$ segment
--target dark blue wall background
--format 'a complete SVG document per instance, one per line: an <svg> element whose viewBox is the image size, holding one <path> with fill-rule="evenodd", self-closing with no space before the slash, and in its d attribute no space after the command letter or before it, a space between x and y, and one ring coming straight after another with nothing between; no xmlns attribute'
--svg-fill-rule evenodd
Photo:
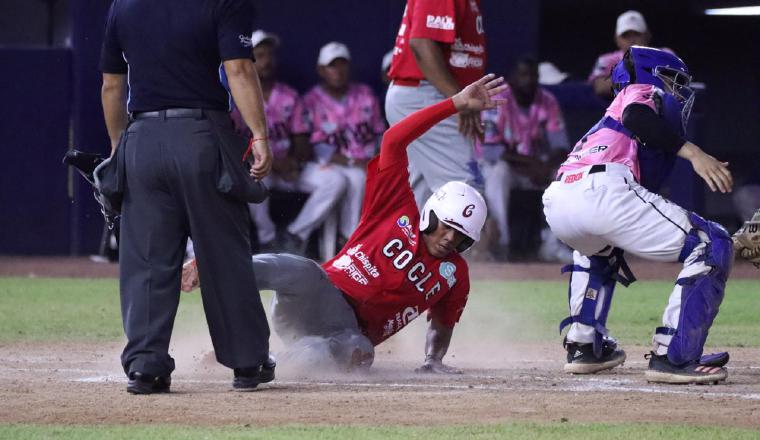
<svg viewBox="0 0 760 440"><path fill-rule="evenodd" d="M57 29L71 29L70 34L53 40L69 47L51 50L0 48L0 103L0 127L4 160L0 161L0 254L85 254L95 252L99 243L103 222L89 188L78 175L72 175L61 163L61 158L69 146L85 151L108 153L108 143L99 97L101 83L98 61L105 17L110 0L66 0L57 4L55 15ZM303 92L317 81L315 66L319 48L328 41L339 40L347 44L352 51L355 79L368 83L381 94L380 65L383 54L392 48L405 4L404 0L365 1L347 0L322 0L318 1L288 0L273 1L257 0L256 26L281 35L282 41L280 76ZM540 2L525 0L482 0L491 68L497 72L505 70L508 63L520 53L536 53ZM32 34L14 31L13 27L30 20L38 24L47 19L37 1L15 1L3 11L4 43L19 46L39 45L46 40L38 35L45 27Z"/></svg>
<svg viewBox="0 0 760 440"><path fill-rule="evenodd" d="M100 73L97 68L105 15L111 0L56 0L52 9L39 6L48 0L10 0L4 3L0 20L0 152L0 254L88 254L96 251L103 223L87 184L59 164L67 148L106 153L109 147L100 106ZM708 89L696 104L703 116L700 135L709 151L718 156L733 155L735 169L741 178L743 168L757 171L760 103L759 61L756 46L760 24L757 18L707 18L698 6L705 2L626 0L611 2L600 0L482 0L489 55L488 71L504 74L517 55L530 54L553 61L577 79L584 78L598 53L613 49L612 36L616 15L628 8L643 10L655 34L655 43L672 47L687 60L698 80L706 81ZM405 0L254 0L258 10L256 26L278 34L282 37L280 76L303 92L317 81L315 66L318 49L327 42L340 39L350 47L354 61L354 78L372 85L379 95L384 91L379 79L381 58L393 46ZM599 104L574 95L577 84L564 88L569 95L561 99L574 138L601 114ZM697 208L704 193L702 185L692 185L685 197ZM40 47L51 42L61 48ZM675 185L692 180L689 176Z"/></svg>

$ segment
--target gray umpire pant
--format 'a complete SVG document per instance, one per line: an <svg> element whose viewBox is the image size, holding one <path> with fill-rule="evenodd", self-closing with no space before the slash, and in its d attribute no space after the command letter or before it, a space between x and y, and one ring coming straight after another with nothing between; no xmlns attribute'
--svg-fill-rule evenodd
<svg viewBox="0 0 760 440"><path fill-rule="evenodd" d="M374 354L374 346L360 330L354 310L349 304L341 291L331 283L324 270L313 260L290 254L261 254L253 256L253 268L261 289L275 291L270 312L273 327L286 346L286 358L293 363L328 365L340 367L349 367L361 357L363 366L371 364Z"/></svg>
<svg viewBox="0 0 760 440"><path fill-rule="evenodd" d="M250 261L249 215L246 203L222 195L216 188L217 167L220 161L216 132L233 129L228 115L210 120L197 109L193 116L167 118L163 111L159 117L139 117L129 125L122 144L126 174L126 184L121 218L120 271L121 306L124 328L128 341L122 355L122 363L126 374L137 371L157 376L166 376L174 370L174 361L167 352L180 296L181 270L187 236L192 234L200 277L203 281L201 292L204 310L217 360L229 368L253 367L262 364L269 354L269 327L259 295L251 295L251 289L258 289Z"/></svg>
<svg viewBox="0 0 760 440"><path fill-rule="evenodd" d="M413 188L418 206L422 206L430 194L449 181L462 181L483 192L484 182L477 162L474 157L473 142L459 133L457 116L455 115L440 122L410 144L407 150L409 161L410 183ZM418 87L391 85L386 96L385 107L388 123L392 126L411 113L444 100L445 96L427 81L422 81Z"/></svg>

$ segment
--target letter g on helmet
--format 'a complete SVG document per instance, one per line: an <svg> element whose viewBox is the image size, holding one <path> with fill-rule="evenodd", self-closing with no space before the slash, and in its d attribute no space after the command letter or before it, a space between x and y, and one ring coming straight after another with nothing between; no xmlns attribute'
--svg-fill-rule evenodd
<svg viewBox="0 0 760 440"><path fill-rule="evenodd" d="M485 201L477 190L463 182L457 181L451 181L440 187L426 202L422 210L420 222L420 230L424 233L429 233L437 229L437 222L440 221L462 233L467 237L457 249L460 253L470 248L474 243L478 241L487 216L487 209Z"/></svg>

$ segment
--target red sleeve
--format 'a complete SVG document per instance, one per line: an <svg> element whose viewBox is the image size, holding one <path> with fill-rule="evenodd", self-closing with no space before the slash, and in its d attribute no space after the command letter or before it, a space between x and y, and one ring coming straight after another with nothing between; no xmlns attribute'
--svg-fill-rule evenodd
<svg viewBox="0 0 760 440"><path fill-rule="evenodd" d="M451 116L457 112L451 98L415 112L400 121L388 129L383 136L379 160L376 165L381 171L403 160L405 168L407 160L406 146L439 122Z"/></svg>
<svg viewBox="0 0 760 440"><path fill-rule="evenodd" d="M425 38L444 43L454 43L456 35L456 0L416 0L412 14L411 30L409 38Z"/></svg>
<svg viewBox="0 0 760 440"><path fill-rule="evenodd" d="M395 209L402 204L410 201L414 204L414 197L409 183L408 162L406 147L413 141L439 122L457 112L451 98L417 111L403 119L388 129L383 136L380 154L368 163L365 194L361 215L361 220L370 215L382 217L388 209Z"/></svg>
<svg viewBox="0 0 760 440"><path fill-rule="evenodd" d="M469 279L466 262L463 267L465 268L465 272L461 279L456 283L451 291L442 299L433 306L429 311L428 316L428 320L435 319L448 328L453 328L459 320L466 305L470 289Z"/></svg>

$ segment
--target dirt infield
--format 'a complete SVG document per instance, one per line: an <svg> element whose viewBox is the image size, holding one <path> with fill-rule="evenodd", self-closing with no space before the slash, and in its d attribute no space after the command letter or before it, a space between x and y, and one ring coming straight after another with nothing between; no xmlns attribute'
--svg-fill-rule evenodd
<svg viewBox="0 0 760 440"><path fill-rule="evenodd" d="M380 347L371 373L360 375L324 375L279 369L277 380L252 393L231 392L231 372L214 361L206 328L199 328L197 335L175 334L171 351L177 360L171 395L131 396L124 391L125 379L118 362L122 343L0 343L0 423L93 424L270 425L293 424L416 425L494 423L515 420L589 422L640 422L731 426L760 428L760 348L732 348L729 381L718 386L668 386L647 384L642 376L646 366L643 356L648 347L627 347L628 362L613 372L585 377L561 374L564 353L558 342L534 344L503 342L507 335L476 335L477 339L465 340L458 334L446 359L466 372L458 376L424 376L413 372L421 356L425 324L420 320ZM84 258L22 258L0 257L0 276L46 277L117 277L117 265L93 263ZM479 280L562 279L557 264L523 264L474 264L472 278ZM631 264L640 279L672 279L678 271L678 265L649 265L639 260ZM757 278L760 272L748 265L739 265L733 274L739 278Z"/></svg>
<svg viewBox="0 0 760 440"><path fill-rule="evenodd" d="M586 377L561 374L562 354L557 345L510 347L499 351L497 360L485 368L471 365L457 355L457 364L467 369L462 376L428 376L413 373L414 364L387 353L380 353L372 374L309 378L294 372L278 373L278 380L252 393L230 392L230 372L199 352L177 366L171 395L131 396L124 391L125 381L118 364L119 344L95 345L86 344L22 345L0 346L0 423L103 424L135 424L164 423L190 425L356 424L361 425L421 425L493 423L513 420L611 422L621 421L752 427L760 427L760 349L733 349L729 383L716 386L666 386L646 384L642 374L645 367L642 347L629 348L629 362L615 372Z"/></svg>
<svg viewBox="0 0 760 440"><path fill-rule="evenodd" d="M118 265L111 263L96 263L85 257L22 257L0 256L0 276L39 277L67 277L106 278L118 276ZM471 280L560 280L568 278L560 273L561 263L519 263L470 263ZM650 280L675 279L682 265L675 263L663 263L653 264L640 259L630 258L629 263L637 278ZM732 272L732 279L760 279L760 271L746 262L737 262Z"/></svg>

